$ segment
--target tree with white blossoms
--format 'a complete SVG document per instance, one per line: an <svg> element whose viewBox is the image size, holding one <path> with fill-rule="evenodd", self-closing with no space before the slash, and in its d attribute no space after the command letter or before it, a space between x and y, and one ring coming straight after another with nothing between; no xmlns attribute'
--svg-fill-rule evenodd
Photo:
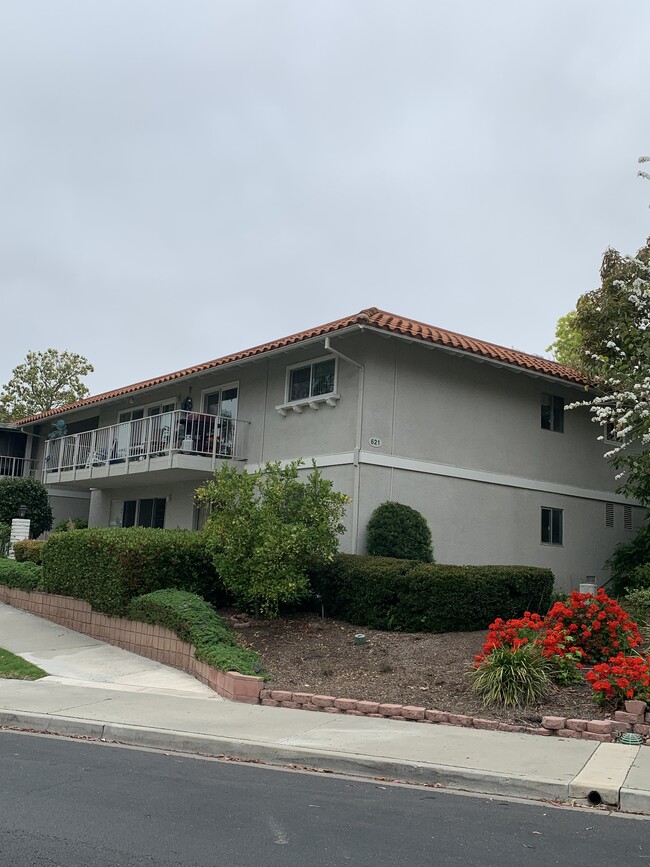
<svg viewBox="0 0 650 867"><path fill-rule="evenodd" d="M588 407L592 412L592 420L601 426L604 433L598 438L613 443L605 455L619 471L616 479L623 480L618 492L635 497L645 505L650 505L650 238L635 256L624 256L610 247L604 254L601 270L601 287L578 298L576 308L558 320L554 344L547 348L559 362L577 368L591 384L592 397L572 404L569 408ZM637 175L650 181L650 173L640 170ZM650 156L639 157L639 164L650 163Z"/></svg>
<svg viewBox="0 0 650 867"><path fill-rule="evenodd" d="M601 270L601 286L578 299L573 326L579 334L575 358L579 368L593 384L591 397L570 405L588 407L592 413L592 420L602 427L604 433L599 438L614 443L605 455L619 471L617 478L622 480L620 491L638 499L646 505L650 505L650 240L633 256L624 256L610 247L604 255Z"/></svg>

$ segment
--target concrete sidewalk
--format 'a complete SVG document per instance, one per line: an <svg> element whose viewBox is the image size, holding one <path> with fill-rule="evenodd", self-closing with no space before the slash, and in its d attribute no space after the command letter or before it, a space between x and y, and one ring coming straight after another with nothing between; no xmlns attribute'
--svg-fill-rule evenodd
<svg viewBox="0 0 650 867"><path fill-rule="evenodd" d="M108 683L105 671L91 669L102 660L98 642L6 606L0 606L0 644L50 670L79 653L85 678L48 677L36 682L0 680L0 726L96 738L135 746L248 759L431 784L489 794L587 803L587 797L621 809L650 814L650 748L479 730L239 704L222 700L195 681L200 690L157 687L160 665L136 656L134 664L143 666L140 671L117 675ZM153 666L151 683L119 683L119 678L142 677L147 665ZM57 651L52 630L63 633L61 650ZM71 649L75 636L84 643ZM92 643L92 652L81 649Z"/></svg>

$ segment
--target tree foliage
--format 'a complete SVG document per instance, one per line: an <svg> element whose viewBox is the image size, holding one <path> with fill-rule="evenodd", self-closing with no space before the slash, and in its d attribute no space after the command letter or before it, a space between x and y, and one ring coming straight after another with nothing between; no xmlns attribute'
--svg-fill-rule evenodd
<svg viewBox="0 0 650 867"><path fill-rule="evenodd" d="M606 454L619 471L618 478L623 479L620 491L639 499L645 504L650 503L650 239L634 256L624 256L610 247L604 255L601 271L601 287L580 297L576 306L575 326L580 334L581 367L593 381L595 389L588 398L571 406L587 406L592 411L592 420L609 431L608 439L614 439L614 445Z"/></svg>
<svg viewBox="0 0 650 867"><path fill-rule="evenodd" d="M20 506L24 504L27 508L27 517L31 522L31 537L36 537L51 528L53 521L52 511L47 491L41 482L31 477L5 477L0 480L0 524L11 524L12 519L17 518Z"/></svg>
<svg viewBox="0 0 650 867"><path fill-rule="evenodd" d="M315 466L303 482L299 477L300 460L284 465L269 463L256 472L240 471L232 464L224 464L211 480L196 491L197 502L207 508L206 536L217 572L239 606L261 612L270 617L277 616L279 603L294 603L309 593L308 570L317 564L332 559L338 547L338 536L345 530L342 522L348 497L333 490L332 482L325 480Z"/></svg>
<svg viewBox="0 0 650 867"><path fill-rule="evenodd" d="M28 352L25 361L13 369L11 378L0 393L0 420L8 421L17 420L58 407L72 403L90 394L88 389L81 379L95 369L84 356L66 351L60 352L52 348L38 352Z"/></svg>
<svg viewBox="0 0 650 867"><path fill-rule="evenodd" d="M571 367L577 370L583 370L583 346L582 335L576 326L577 314L575 309L560 318L557 323L555 333L555 341L546 349L558 363Z"/></svg>

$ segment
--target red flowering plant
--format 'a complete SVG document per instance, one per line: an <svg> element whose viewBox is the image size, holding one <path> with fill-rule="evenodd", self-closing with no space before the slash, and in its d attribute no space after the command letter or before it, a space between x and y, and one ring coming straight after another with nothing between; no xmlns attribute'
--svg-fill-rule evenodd
<svg viewBox="0 0 650 867"><path fill-rule="evenodd" d="M573 592L565 602L556 602L549 611L544 621L547 629L553 631L558 630L572 640L574 645L582 651L585 663L594 665L608 660L615 655L621 653L626 654L633 648L639 646L642 640L637 626L617 602L608 597L601 588L596 595Z"/></svg>
<svg viewBox="0 0 650 867"><path fill-rule="evenodd" d="M552 677L559 683L564 685L582 680L580 670L583 659L583 653L576 645L574 637L559 627L549 627L546 619L535 613L525 612L524 616L506 621L500 618L496 619L488 628L488 634L481 653L475 657L475 668L479 666L493 650L506 646L517 649L527 644L532 644L539 648L542 656L552 664Z"/></svg>
<svg viewBox="0 0 650 867"><path fill-rule="evenodd" d="M596 664L591 671L587 672L586 678L594 691L594 696L598 704L614 709L622 707L626 700L635 699L645 701L650 701L650 658L646 659L639 655L626 656L623 652L619 652L608 661Z"/></svg>

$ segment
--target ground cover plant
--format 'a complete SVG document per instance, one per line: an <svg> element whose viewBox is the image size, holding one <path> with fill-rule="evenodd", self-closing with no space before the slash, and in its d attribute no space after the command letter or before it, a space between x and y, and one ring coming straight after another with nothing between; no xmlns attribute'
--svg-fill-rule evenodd
<svg viewBox="0 0 650 867"><path fill-rule="evenodd" d="M128 608L127 615L131 619L162 626L176 633L180 639L195 646L195 654L197 659L224 671L234 671L248 675L263 675L261 662L255 652L240 646L230 624L223 618L204 600L196 594L173 589L155 591L132 600Z"/></svg>
<svg viewBox="0 0 650 867"><path fill-rule="evenodd" d="M32 562L18 562L8 558L4 558L0 560L0 584L10 587L28 591L39 589L40 582L42 577L42 567Z"/></svg>

